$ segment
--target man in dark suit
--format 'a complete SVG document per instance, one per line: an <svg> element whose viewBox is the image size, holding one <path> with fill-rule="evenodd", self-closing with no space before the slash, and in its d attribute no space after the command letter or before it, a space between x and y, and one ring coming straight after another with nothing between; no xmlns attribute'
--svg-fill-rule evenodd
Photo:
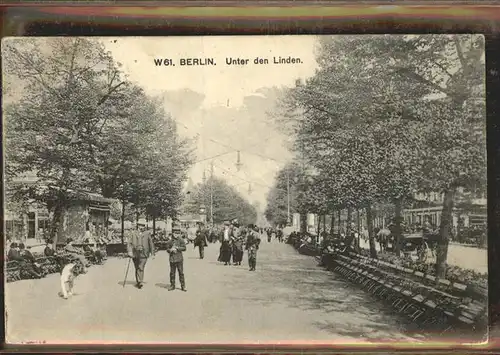
<svg viewBox="0 0 500 355"><path fill-rule="evenodd" d="M182 237L180 228L176 227L172 227L172 238L167 244L167 252L169 253L170 269L170 284L169 291L175 290L176 276L176 270L179 274L179 279L181 286L181 290L185 292L187 291L186 289L184 273L183 268L183 253L186 249L186 244Z"/></svg>
<svg viewBox="0 0 500 355"><path fill-rule="evenodd" d="M143 287L143 283L145 266L149 257L154 255L155 251L153 242L149 233L145 233L145 225L139 225L139 229L132 232L127 245L128 256L133 259L135 270L136 282L136 286L139 290Z"/></svg>
<svg viewBox="0 0 500 355"><path fill-rule="evenodd" d="M256 269L256 264L257 252L259 248L260 242L261 242L260 235L257 228L251 224L248 226L248 230L246 244L246 250L248 250L248 254L249 270L254 272Z"/></svg>
<svg viewBox="0 0 500 355"><path fill-rule="evenodd" d="M196 237L194 241L194 246L199 248L199 253L200 259L204 259L204 248L208 246L207 239L207 232L203 225L203 224L200 223L196 232Z"/></svg>

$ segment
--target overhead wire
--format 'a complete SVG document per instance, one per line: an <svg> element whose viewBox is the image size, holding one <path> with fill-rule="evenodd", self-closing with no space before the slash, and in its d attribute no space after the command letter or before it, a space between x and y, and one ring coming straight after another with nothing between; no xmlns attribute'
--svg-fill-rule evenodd
<svg viewBox="0 0 500 355"><path fill-rule="evenodd" d="M220 169L225 171L229 174L239 179L248 183L254 183L254 184L269 188L274 188L274 186L272 186L264 184L254 181L242 178L239 176L233 173L229 170L218 165L214 165L216 164L213 165Z"/></svg>

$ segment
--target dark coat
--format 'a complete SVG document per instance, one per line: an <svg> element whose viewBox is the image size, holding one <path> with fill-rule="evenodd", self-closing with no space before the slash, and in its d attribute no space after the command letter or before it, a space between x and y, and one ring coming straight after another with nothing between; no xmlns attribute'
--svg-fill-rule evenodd
<svg viewBox="0 0 500 355"><path fill-rule="evenodd" d="M207 239L207 231L203 229L199 230L196 231L196 237L194 241L194 245L197 246L204 246L204 247L208 246Z"/></svg>
<svg viewBox="0 0 500 355"><path fill-rule="evenodd" d="M24 260L30 262L35 262L35 259L33 255L30 251L25 249L21 251L21 255Z"/></svg>
<svg viewBox="0 0 500 355"><path fill-rule="evenodd" d="M48 247L45 247L44 251L44 255L47 257L54 256L55 254L55 250L47 246Z"/></svg>
<svg viewBox="0 0 500 355"><path fill-rule="evenodd" d="M138 258L147 258L154 254L154 245L151 237L149 233L141 233L135 230L130 237L127 246L127 250L129 257Z"/></svg>
<svg viewBox="0 0 500 355"><path fill-rule="evenodd" d="M175 263L184 261L183 260L183 253L186 249L186 245L185 241L181 238L176 238L178 239L171 239L171 240L167 242L167 251L170 255L169 259L170 263ZM177 250L173 252L169 251L172 247L176 247Z"/></svg>
<svg viewBox="0 0 500 355"><path fill-rule="evenodd" d="M10 261L22 261L24 260L21 255L19 251L15 249L10 249L7 256L9 262Z"/></svg>
<svg viewBox="0 0 500 355"><path fill-rule="evenodd" d="M247 235L246 243L246 247L245 249L249 250L253 249L258 250L260 242L261 242L260 238L256 232L252 231L250 231Z"/></svg>

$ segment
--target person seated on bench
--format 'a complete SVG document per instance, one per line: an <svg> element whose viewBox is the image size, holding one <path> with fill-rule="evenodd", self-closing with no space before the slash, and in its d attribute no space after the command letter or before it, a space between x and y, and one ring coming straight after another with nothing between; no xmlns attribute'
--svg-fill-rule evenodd
<svg viewBox="0 0 500 355"><path fill-rule="evenodd" d="M7 256L7 260L10 261L16 261L21 262L24 260L21 255L19 250L19 246L16 242L12 242L14 243L11 243L9 251Z"/></svg>
<svg viewBox="0 0 500 355"><path fill-rule="evenodd" d="M327 266L329 255L333 250L333 248L331 248L332 242L332 238L326 234L323 234L323 238L320 245L321 258L320 262L318 266Z"/></svg>
<svg viewBox="0 0 500 355"><path fill-rule="evenodd" d="M49 240L46 242L46 246L44 250L44 255L48 258L53 258L56 262L60 269L61 271L64 266L64 262L63 258L59 255L57 255L57 254L53 247L53 242Z"/></svg>
<svg viewBox="0 0 500 355"><path fill-rule="evenodd" d="M55 251L51 242L47 241L44 250L44 255L47 257L54 257L55 255Z"/></svg>
<svg viewBox="0 0 500 355"><path fill-rule="evenodd" d="M84 252L89 254L93 260L96 264L101 264L103 259L103 255L101 251L97 246L97 242L95 240L91 239L86 239L88 240L85 240Z"/></svg>
<svg viewBox="0 0 500 355"><path fill-rule="evenodd" d="M33 255L28 249L26 249L24 244L20 242L19 246L20 254L23 260L22 267L22 271L26 273L27 278L41 278L44 276L39 264L37 264Z"/></svg>

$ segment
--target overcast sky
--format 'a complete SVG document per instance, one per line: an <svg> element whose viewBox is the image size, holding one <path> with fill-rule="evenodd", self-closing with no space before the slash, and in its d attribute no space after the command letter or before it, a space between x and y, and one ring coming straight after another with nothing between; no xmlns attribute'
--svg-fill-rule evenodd
<svg viewBox="0 0 500 355"><path fill-rule="evenodd" d="M315 59L316 36L295 36L243 37L212 37L108 38L101 40L117 61L123 64L124 71L129 74L131 80L137 82L150 94L163 96L165 106L177 121L180 133L186 137L197 137L197 161L226 153L229 153L213 159L215 175L224 178L252 202L259 201L263 207L267 193L279 168L291 157L286 147L288 139L275 129L266 114L274 109L279 88L294 85L296 79L312 76L317 66ZM269 58L271 62L273 56L297 57L303 60L301 64L229 66L225 64L226 57L250 59L251 64L256 57ZM210 57L215 59L217 66L179 66L179 58L198 58ZM201 182L204 169L209 175L211 158L194 165L190 174L194 183ZM177 66L159 67L154 65L154 58L171 58ZM236 171L237 149L241 150L241 171ZM249 195L249 184L252 190Z"/></svg>

